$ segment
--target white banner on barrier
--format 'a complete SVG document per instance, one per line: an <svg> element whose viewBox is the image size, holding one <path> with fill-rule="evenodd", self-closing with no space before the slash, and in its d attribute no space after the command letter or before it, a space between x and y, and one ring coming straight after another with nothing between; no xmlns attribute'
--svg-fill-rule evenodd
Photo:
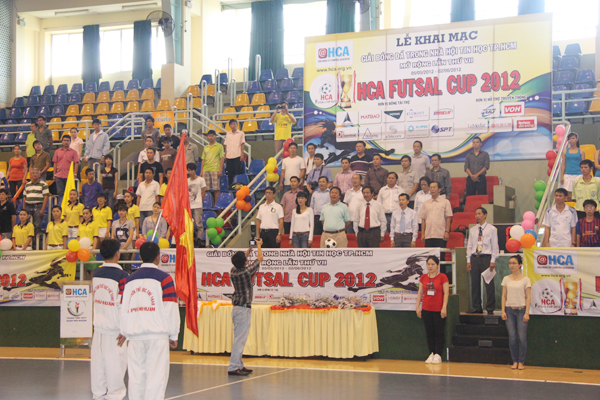
<svg viewBox="0 0 600 400"><path fill-rule="evenodd" d="M90 292L90 283L89 282L72 282L63 286L63 292L61 298L61 310L60 333L60 338L88 338L92 337L92 327L93 309L92 296Z"/></svg>
<svg viewBox="0 0 600 400"><path fill-rule="evenodd" d="M439 248L348 249L263 249L264 259L254 281L254 302L277 303L281 297L286 295L299 296L314 299L321 296L328 296L336 298L351 296L361 297L376 309L395 310L415 310L416 298L420 276L426 272L426 258L431 255L440 256ZM201 300L227 299L235 292L229 276L232 266L230 259L234 253L244 249L196 249L196 260L198 295ZM175 249L163 249L161 257L161 269L173 275L175 271ZM250 259L257 257L255 249Z"/></svg>

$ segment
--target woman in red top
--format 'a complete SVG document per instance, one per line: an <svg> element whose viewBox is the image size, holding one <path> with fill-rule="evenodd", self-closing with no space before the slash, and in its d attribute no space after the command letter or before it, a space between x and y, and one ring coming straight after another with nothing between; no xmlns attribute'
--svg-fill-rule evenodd
<svg viewBox="0 0 600 400"><path fill-rule="evenodd" d="M430 354L426 361L429 364L439 364L442 362L441 355L444 349L445 335L445 324L447 313L447 306L449 294L449 282L447 276L439 271L439 257L430 255L427 259L427 267L428 273L421 276L417 300L416 311L418 317L423 319L426 332L428 346Z"/></svg>
<svg viewBox="0 0 600 400"><path fill-rule="evenodd" d="M14 148L14 155L9 161L9 167L7 172L11 196L15 196L19 188L26 183L27 169L27 159L21 156L21 148L17 144Z"/></svg>

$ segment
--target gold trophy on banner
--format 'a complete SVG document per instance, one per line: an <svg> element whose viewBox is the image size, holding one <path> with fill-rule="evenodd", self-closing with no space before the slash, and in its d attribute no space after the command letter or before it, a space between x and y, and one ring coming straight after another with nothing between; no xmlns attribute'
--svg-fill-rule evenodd
<svg viewBox="0 0 600 400"><path fill-rule="evenodd" d="M343 108L351 108L352 104L351 98L350 98L349 94L352 88L353 74L341 74L340 77L340 84L342 91L342 95L340 105Z"/></svg>
<svg viewBox="0 0 600 400"><path fill-rule="evenodd" d="M568 280L563 278L563 285L565 297L564 304L564 315L572 316L576 316L577 312L578 304L580 299L580 295L579 291L580 281L576 280Z"/></svg>

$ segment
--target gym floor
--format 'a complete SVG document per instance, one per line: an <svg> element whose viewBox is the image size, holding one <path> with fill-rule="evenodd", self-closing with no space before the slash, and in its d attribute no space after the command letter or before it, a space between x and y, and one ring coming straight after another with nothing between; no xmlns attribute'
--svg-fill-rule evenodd
<svg viewBox="0 0 600 400"><path fill-rule="evenodd" d="M304 399L391 399L395 398L426 399L434 398L467 400L472 399L600 399L600 371L533 367L528 367L523 371L513 371L507 366L481 364L445 363L438 365L427 365L421 361L375 360L366 361L313 359L245 358L246 367L253 369L253 373L246 377L231 377L226 374L228 356L192 355L187 352L172 352L170 377L165 399L198 399L212 397L223 399L283 399L289 400ZM79 400L92 398L89 386L89 350L67 350L66 358L59 358L59 349L0 348L0 400L29 400L44 399Z"/></svg>

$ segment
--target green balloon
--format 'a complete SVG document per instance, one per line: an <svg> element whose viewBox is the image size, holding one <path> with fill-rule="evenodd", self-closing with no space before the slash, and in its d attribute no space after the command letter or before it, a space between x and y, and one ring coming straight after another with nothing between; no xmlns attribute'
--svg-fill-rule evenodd
<svg viewBox="0 0 600 400"><path fill-rule="evenodd" d="M228 232L224 230L223 229L219 235L222 239L224 237L226 236Z"/></svg>
<svg viewBox="0 0 600 400"><path fill-rule="evenodd" d="M223 218L216 218L216 227L222 227L224 226L224 222Z"/></svg>
<svg viewBox="0 0 600 400"><path fill-rule="evenodd" d="M211 238L211 243L214 245L218 245L222 242L222 238L218 235L213 238Z"/></svg>
<svg viewBox="0 0 600 400"><path fill-rule="evenodd" d="M541 201L536 201L535 204L535 208L538 209L539 209L541 203L539 202Z"/></svg>
<svg viewBox="0 0 600 400"><path fill-rule="evenodd" d="M213 238L219 235L216 229L214 228L210 228L208 229L207 230L207 236L212 239Z"/></svg>
<svg viewBox="0 0 600 400"><path fill-rule="evenodd" d="M211 217L207 219L206 224L208 228L216 228L217 226L217 222L215 218L213 217Z"/></svg>
<svg viewBox="0 0 600 400"><path fill-rule="evenodd" d="M92 255L91 253L90 258L84 265L85 268L90 271L95 269L99 267L102 263L95 263L92 261L97 261L93 253Z"/></svg>
<svg viewBox="0 0 600 400"><path fill-rule="evenodd" d="M534 197L537 202L541 202L542 199L544 195L544 191L539 190L541 191L536 191Z"/></svg>
<svg viewBox="0 0 600 400"><path fill-rule="evenodd" d="M154 231L152 229L148 231L147 234L147 238L149 238L153 235Z"/></svg>
<svg viewBox="0 0 600 400"><path fill-rule="evenodd" d="M534 190L535 188L536 192L540 191L544 192L546 188L546 184L544 181L540 180L539 180L534 183Z"/></svg>

